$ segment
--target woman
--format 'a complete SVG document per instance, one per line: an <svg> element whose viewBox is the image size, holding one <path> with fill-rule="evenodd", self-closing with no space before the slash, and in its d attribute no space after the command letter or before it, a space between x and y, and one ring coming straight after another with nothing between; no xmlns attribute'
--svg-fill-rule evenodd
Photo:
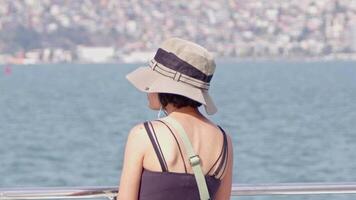
<svg viewBox="0 0 356 200"><path fill-rule="evenodd" d="M203 104L208 114L214 114L217 110L208 92L210 81L215 69L215 64L212 56L206 49L192 42L176 38L171 38L164 42L157 52L148 67L142 67L127 75L127 79L140 90L147 93L149 108L156 110L163 110L168 116L152 121L137 125L130 131L125 149L124 161L118 196L118 200L158 200L162 199L169 200L178 200L200 199L198 187L185 146L177 130L167 119L172 119L183 127L195 152L199 156L201 169L204 175L209 194L211 199L222 200L230 199L232 179L233 151L230 137L219 127L209 120L197 108Z"/></svg>

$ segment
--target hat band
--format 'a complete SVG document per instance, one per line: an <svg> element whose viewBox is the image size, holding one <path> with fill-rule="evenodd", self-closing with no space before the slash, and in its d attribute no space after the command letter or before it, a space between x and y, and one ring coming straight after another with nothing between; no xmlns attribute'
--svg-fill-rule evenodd
<svg viewBox="0 0 356 200"><path fill-rule="evenodd" d="M197 88L207 90L209 89L209 83L193 78L182 73L171 69L159 63L154 59L152 59L149 64L149 66L152 70L161 74L162 75L172 79L178 82L182 82L190 85Z"/></svg>
<svg viewBox="0 0 356 200"><path fill-rule="evenodd" d="M208 75L204 73L189 63L183 60L171 52L167 52L167 51L161 48L159 48L156 53L154 57L155 61L156 61L161 64L170 69L177 71L190 77L201 81L209 83L212 78L213 75Z"/></svg>

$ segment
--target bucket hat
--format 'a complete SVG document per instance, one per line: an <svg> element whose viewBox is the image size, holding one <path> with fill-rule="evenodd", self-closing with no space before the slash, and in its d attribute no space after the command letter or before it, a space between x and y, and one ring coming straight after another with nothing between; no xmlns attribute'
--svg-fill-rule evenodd
<svg viewBox="0 0 356 200"><path fill-rule="evenodd" d="M148 66L140 67L127 75L126 77L138 90L148 93L168 93L181 95L196 101L204 105L207 114L211 115L217 112L217 109L211 97L208 92L211 80L216 67L213 56L206 49L199 45L189 41L178 38L170 38L162 43L162 44L158 49L153 59L150 61Z"/></svg>

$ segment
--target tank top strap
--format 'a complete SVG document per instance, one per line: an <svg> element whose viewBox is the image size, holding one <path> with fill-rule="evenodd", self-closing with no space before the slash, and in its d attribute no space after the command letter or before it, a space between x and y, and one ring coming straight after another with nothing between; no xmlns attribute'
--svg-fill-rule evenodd
<svg viewBox="0 0 356 200"><path fill-rule="evenodd" d="M185 173L187 173L187 170L185 162L183 156L181 148L178 142L177 138L170 127L167 125L167 123L161 120L155 120L162 123L168 128L175 140L177 144L180 154L182 160L184 165Z"/></svg>
<svg viewBox="0 0 356 200"><path fill-rule="evenodd" d="M168 167L166 161L165 161L163 153L158 141L157 138L155 131L151 122L144 122L144 126L147 133L149 137L154 149L160 164L161 168L163 172L167 172L168 171Z"/></svg>
<svg viewBox="0 0 356 200"><path fill-rule="evenodd" d="M219 165L215 171L214 174L214 175L216 178L219 173L220 175L219 179L221 178L224 173L227 163L228 146L227 141L227 137L225 131L219 126L218 126L221 131L223 135L223 144L222 151L218 159L219 160L222 154L222 157L220 161Z"/></svg>

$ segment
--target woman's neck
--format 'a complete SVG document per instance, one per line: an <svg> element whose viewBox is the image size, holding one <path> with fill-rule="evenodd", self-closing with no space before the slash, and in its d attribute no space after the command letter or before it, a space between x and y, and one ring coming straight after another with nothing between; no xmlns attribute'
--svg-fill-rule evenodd
<svg viewBox="0 0 356 200"><path fill-rule="evenodd" d="M187 106L179 108L175 107L171 104L168 104L165 108L167 115L174 114L186 114L197 117L199 118L204 117L200 112L198 108L194 108L189 106Z"/></svg>

